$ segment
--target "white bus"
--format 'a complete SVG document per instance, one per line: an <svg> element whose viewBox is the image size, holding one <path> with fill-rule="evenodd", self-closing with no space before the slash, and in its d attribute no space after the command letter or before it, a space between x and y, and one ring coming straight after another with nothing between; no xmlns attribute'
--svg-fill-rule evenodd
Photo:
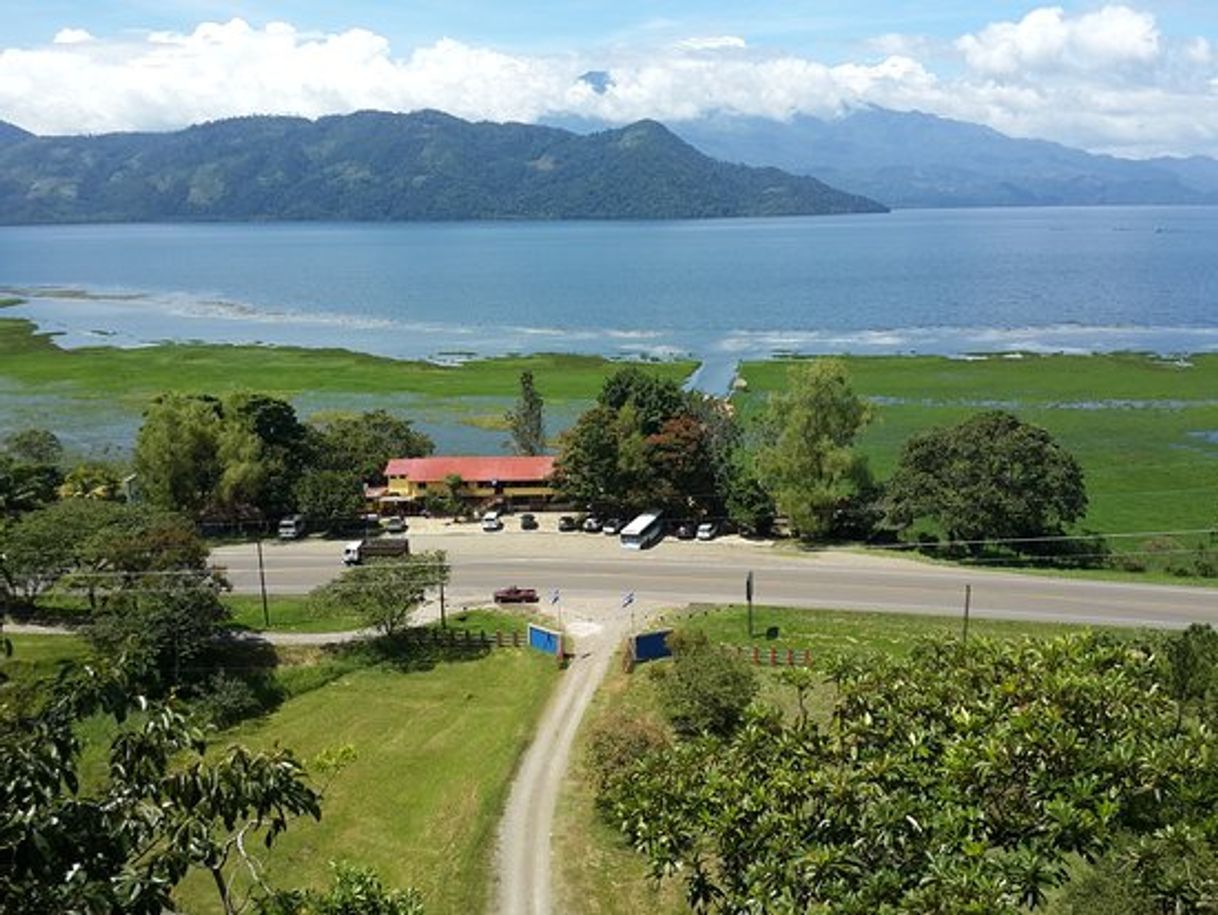
<svg viewBox="0 0 1218 915"><path fill-rule="evenodd" d="M644 549L652 545L662 537L664 530L663 516L658 512L650 512L638 515L621 531L620 536L621 545L628 549Z"/></svg>

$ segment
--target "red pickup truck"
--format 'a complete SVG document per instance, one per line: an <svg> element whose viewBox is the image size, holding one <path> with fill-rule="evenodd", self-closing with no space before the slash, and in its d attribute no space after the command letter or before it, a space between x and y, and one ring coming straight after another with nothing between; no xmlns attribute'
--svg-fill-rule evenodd
<svg viewBox="0 0 1218 915"><path fill-rule="evenodd" d="M537 603L539 599L536 590L531 588L521 588L513 586L497 590L493 594L494 602L499 603Z"/></svg>

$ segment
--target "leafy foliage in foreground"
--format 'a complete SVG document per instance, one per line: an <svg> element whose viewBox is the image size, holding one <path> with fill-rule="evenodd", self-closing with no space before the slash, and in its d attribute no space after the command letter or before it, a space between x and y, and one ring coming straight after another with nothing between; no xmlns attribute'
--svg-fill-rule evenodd
<svg viewBox="0 0 1218 915"><path fill-rule="evenodd" d="M171 909L171 892L191 868L210 871L225 913L236 910L226 869L237 859L256 873L259 864L249 848L257 842L269 848L293 818L304 815L320 817L320 796L307 782L302 768L290 752L255 753L235 745L215 758L206 758L202 735L171 702L149 705L137 696L122 674L89 667L58 680L31 708L0 707L0 910L9 913L123 913L157 915ZM109 744L108 777L101 786L82 786L78 770L83 746L78 725L94 714L107 716L122 725ZM128 723L129 713L140 711L139 719Z"/></svg>
<svg viewBox="0 0 1218 915"><path fill-rule="evenodd" d="M1163 684L1170 665L1151 648L1088 635L1017 644L923 645L906 661L877 658L836 662L830 670L838 694L830 726L784 724L776 715L754 715L728 740L703 737L655 752L607 781L601 805L648 860L656 877L683 872L689 901L697 911L879 913L1009 913L1042 904L1049 889L1064 882L1069 855L1095 860L1120 842L1124 872L1145 878L1161 911L1201 911L1218 901L1212 884L1196 866L1212 860L1218 828L1211 806L1218 793L1218 748L1207 725L1192 715L1178 728L1178 704Z"/></svg>

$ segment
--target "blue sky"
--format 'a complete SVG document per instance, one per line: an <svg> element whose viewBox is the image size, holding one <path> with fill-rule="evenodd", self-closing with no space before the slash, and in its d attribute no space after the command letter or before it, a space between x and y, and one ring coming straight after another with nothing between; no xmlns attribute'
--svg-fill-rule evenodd
<svg viewBox="0 0 1218 915"><path fill-rule="evenodd" d="M1123 155L1218 153L1218 3L1211 0L1144 0L1009 2L835 0L831 2L639 0L512 3L486 0L155 0L0 0L0 117L41 133L167 128L250 112L317 115L369 108L400 110L434 106L468 118L532 121L571 114L617 124L648 116L672 122L718 112L783 119L799 115L836 116L862 104L925 111L984 124L1014 135L1036 137ZM578 77L591 68L612 74L607 91L594 93Z"/></svg>
<svg viewBox="0 0 1218 915"><path fill-rule="evenodd" d="M950 39L996 20L1019 18L1038 4L1003 0L938 2L858 0L854 2L727 2L723 0L622 0L613 3L576 0L519 3L500 0L280 0L134 0L125 3L102 0L5 0L3 40L7 45L28 46L48 41L63 27L84 28L97 35L111 35L126 30L188 30L200 21L242 18L254 23L283 19L303 30L340 31L353 27L369 28L385 36L399 49L450 37L521 52L590 49L612 44L642 42L677 34L740 34L754 43L841 60L876 36L897 31ZM1164 30L1218 38L1218 4L1205 0L1156 0L1136 4L1138 8L1155 14ZM1068 12L1094 11L1104 3L1054 2Z"/></svg>

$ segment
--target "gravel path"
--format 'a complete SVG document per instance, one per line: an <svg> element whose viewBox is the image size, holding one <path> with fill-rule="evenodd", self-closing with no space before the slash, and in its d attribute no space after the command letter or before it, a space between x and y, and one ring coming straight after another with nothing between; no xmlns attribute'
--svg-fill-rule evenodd
<svg viewBox="0 0 1218 915"><path fill-rule="evenodd" d="M583 634L577 639L575 655L547 707L532 744L522 758L499 829L496 868L495 911L501 915L552 915L551 835L556 804L578 726L626 632L626 620L619 615L597 622L575 621L567 628Z"/></svg>

